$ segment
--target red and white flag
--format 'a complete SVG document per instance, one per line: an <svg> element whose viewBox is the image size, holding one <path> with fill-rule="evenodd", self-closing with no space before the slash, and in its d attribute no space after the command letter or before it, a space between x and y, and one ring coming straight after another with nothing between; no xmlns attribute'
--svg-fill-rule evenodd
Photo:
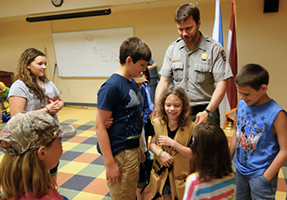
<svg viewBox="0 0 287 200"><path fill-rule="evenodd" d="M237 107L237 92L234 80L237 73L237 56L236 35L236 16L235 12L236 12L235 0L231 0L232 5L231 18L228 37L227 52L227 60L229 63L232 70L233 76L233 77L227 80L227 91L222 101L219 106L220 118L220 125L223 126L225 122L226 119L225 112ZM218 0L216 0L217 5L218 4ZM215 39L217 38L212 37Z"/></svg>
<svg viewBox="0 0 287 200"><path fill-rule="evenodd" d="M230 108L231 109L236 108L237 106L237 91L234 80L237 73L238 66L237 55L236 35L236 9L235 0L231 0L232 5L231 16L228 39L227 52L227 59L229 63L232 70L233 76L233 77L227 80L227 95Z"/></svg>

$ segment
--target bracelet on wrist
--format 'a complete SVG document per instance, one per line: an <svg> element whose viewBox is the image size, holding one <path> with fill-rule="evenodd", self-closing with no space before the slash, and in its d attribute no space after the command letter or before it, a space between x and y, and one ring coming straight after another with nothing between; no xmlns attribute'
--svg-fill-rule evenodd
<svg viewBox="0 0 287 200"><path fill-rule="evenodd" d="M46 105L45 107L47 110L48 115L50 112L50 111Z"/></svg>
<svg viewBox="0 0 287 200"><path fill-rule="evenodd" d="M158 157L160 157L163 151L162 149L161 149L158 154Z"/></svg>

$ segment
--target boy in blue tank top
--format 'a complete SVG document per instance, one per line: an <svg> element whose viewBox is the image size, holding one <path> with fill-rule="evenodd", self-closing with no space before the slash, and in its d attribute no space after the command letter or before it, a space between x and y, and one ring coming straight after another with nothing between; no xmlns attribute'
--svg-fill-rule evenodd
<svg viewBox="0 0 287 200"><path fill-rule="evenodd" d="M287 122L285 110L266 94L269 79L269 75L266 69L259 65L255 64L247 64L240 70L235 79L235 82L241 99L238 105L237 121L236 130L231 142L230 149L236 169L236 199L240 200L245 199L275 199L275 195L277 188L278 172L287 160Z"/></svg>
<svg viewBox="0 0 287 200"><path fill-rule="evenodd" d="M139 139L142 129L143 124L142 111L142 97L135 81L132 77L139 76L142 72L146 70L146 64L151 58L151 52L148 46L140 39L135 37L132 37L125 40L120 47L120 54L119 58L120 66L114 74L103 84L98 92L97 110L96 119L96 131L98 139L97 150L102 154L106 170L106 178L112 200L117 199L134 200L136 197L136 191L139 175ZM111 127L107 129L104 122L112 117L114 122Z"/></svg>

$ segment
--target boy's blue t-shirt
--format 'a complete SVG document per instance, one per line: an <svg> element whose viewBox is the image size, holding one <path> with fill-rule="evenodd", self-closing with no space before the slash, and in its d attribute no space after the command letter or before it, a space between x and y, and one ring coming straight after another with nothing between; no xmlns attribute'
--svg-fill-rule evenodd
<svg viewBox="0 0 287 200"><path fill-rule="evenodd" d="M143 101L142 100L143 116L143 125L147 124L149 116L151 113L149 107L148 99L146 91L145 86L143 83L142 86L139 90L141 94Z"/></svg>
<svg viewBox="0 0 287 200"><path fill-rule="evenodd" d="M147 98L149 106L149 113L151 114L153 110L154 105L151 99L151 93L149 85L145 82L146 83L141 84L144 86L147 96Z"/></svg>
<svg viewBox="0 0 287 200"><path fill-rule="evenodd" d="M280 149L277 136L272 132L273 124L279 112L284 109L280 106L272 99L267 102L261 105L253 106L248 106L243 99L238 104L237 124L236 129L236 144L235 155L233 160L237 170L243 175L252 178L262 175L266 169L270 166Z"/></svg>
<svg viewBox="0 0 287 200"><path fill-rule="evenodd" d="M114 74L103 84L98 92L97 108L100 109L112 111L112 117L114 118L112 126L107 130L109 135L110 142L113 155L114 156L121 152L121 151L134 148L139 147L139 139L142 129L143 124L142 113L142 98L137 85L133 77L130 81L118 74ZM97 145L97 149L99 153L101 153L100 148L98 143Z"/></svg>

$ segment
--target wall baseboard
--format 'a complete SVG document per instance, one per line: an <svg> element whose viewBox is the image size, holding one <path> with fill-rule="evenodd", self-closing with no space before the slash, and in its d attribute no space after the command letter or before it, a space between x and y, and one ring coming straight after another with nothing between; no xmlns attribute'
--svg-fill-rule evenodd
<svg viewBox="0 0 287 200"><path fill-rule="evenodd" d="M64 106L77 106L92 107L97 107L97 104L95 103L82 103L68 102L64 102Z"/></svg>

